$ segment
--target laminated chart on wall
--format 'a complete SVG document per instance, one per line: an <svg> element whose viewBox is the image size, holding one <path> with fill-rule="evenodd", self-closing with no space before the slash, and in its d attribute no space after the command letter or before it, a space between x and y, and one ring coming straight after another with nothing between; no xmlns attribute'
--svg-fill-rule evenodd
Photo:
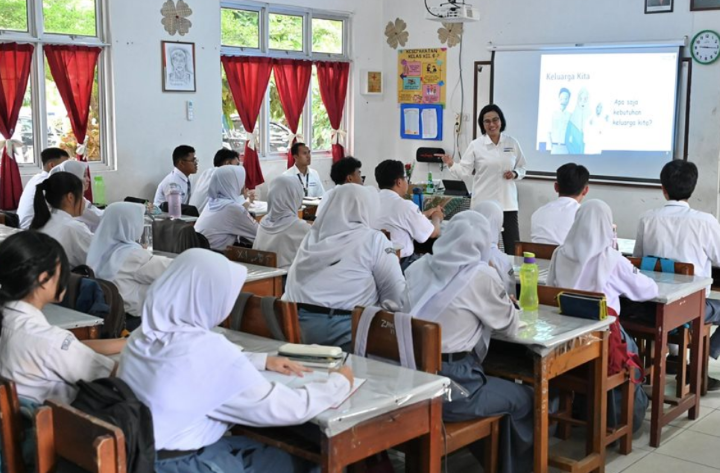
<svg viewBox="0 0 720 473"><path fill-rule="evenodd" d="M400 50L398 57L398 104L437 104L444 105L446 98L446 68L447 48L431 48L429 49L416 49Z"/></svg>
<svg viewBox="0 0 720 473"><path fill-rule="evenodd" d="M402 104L400 110L400 122L401 138L406 139L431 140L436 141L442 140L443 118L443 110L442 105L420 104L421 105L406 104Z"/></svg>

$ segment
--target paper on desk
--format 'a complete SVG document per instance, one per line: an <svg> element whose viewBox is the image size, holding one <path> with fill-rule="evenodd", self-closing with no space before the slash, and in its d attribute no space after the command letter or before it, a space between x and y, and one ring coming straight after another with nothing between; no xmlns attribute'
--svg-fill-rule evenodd
<svg viewBox="0 0 720 473"><path fill-rule="evenodd" d="M422 138L425 139L433 139L437 138L438 133L437 112L435 109L422 109L422 129L423 127Z"/></svg>
<svg viewBox="0 0 720 473"><path fill-rule="evenodd" d="M248 210L255 213L267 213L268 207L268 206L267 202L263 201L256 200L250 205Z"/></svg>
<svg viewBox="0 0 720 473"><path fill-rule="evenodd" d="M303 377L291 375L286 375L274 372L267 371L263 371L262 374L269 382L283 384L291 388L296 389L301 388L309 384L316 382L327 382L330 373L326 371L314 371L310 373L304 373ZM333 408L337 408L346 400L355 393L366 380L365 379L356 377L354 380L353 386L348 395L334 405Z"/></svg>
<svg viewBox="0 0 720 473"><path fill-rule="evenodd" d="M420 135L420 114L418 109L413 109L411 108L404 110L404 124L405 128L404 133L407 135Z"/></svg>

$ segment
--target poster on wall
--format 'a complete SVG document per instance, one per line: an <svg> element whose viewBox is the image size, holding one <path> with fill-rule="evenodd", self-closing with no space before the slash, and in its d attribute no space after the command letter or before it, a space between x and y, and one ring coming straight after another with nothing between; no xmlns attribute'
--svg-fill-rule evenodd
<svg viewBox="0 0 720 473"><path fill-rule="evenodd" d="M435 104L444 105L446 98L446 67L447 48L432 48L430 49L417 49L399 50L398 61L398 104Z"/></svg>

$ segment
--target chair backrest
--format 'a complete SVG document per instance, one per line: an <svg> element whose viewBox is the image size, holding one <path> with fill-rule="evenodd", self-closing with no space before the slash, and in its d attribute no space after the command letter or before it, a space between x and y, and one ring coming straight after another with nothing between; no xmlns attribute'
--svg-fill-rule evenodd
<svg viewBox="0 0 720 473"><path fill-rule="evenodd" d="M148 200L148 199L139 198L137 197L136 197L129 196L125 197L124 202L137 203L145 205Z"/></svg>
<svg viewBox="0 0 720 473"><path fill-rule="evenodd" d="M418 370L435 374L441 369L442 338L441 326L436 323L414 318L411 323L415 360ZM368 334L367 345L367 354L390 360L400 362L400 357L395 330L395 314L382 310L373 317ZM364 308L356 307L352 314L352 346L354 347L358 327Z"/></svg>
<svg viewBox="0 0 720 473"><path fill-rule="evenodd" d="M45 405L40 407L35 413L37 450L37 473L51 473L55 470L59 460L63 459L91 473L126 473L126 455L124 434L119 428L72 407L55 401L47 401Z"/></svg>
<svg viewBox="0 0 720 473"><path fill-rule="evenodd" d="M602 297L603 293L599 293L572 289L538 285L538 299L540 304L543 305L558 307L557 297L559 293L564 292L575 294L598 297Z"/></svg>
<svg viewBox="0 0 720 473"><path fill-rule="evenodd" d="M197 207L190 205L185 204L181 204L181 215L193 217L199 217L200 215ZM169 206L168 202L163 202L160 206L161 211L165 212L169 212Z"/></svg>
<svg viewBox="0 0 720 473"><path fill-rule="evenodd" d="M523 252L531 252L535 254L537 258L551 260L553 253L558 246L558 245L534 243L530 242L516 242L515 247L515 256L523 256Z"/></svg>
<svg viewBox="0 0 720 473"><path fill-rule="evenodd" d="M4 212L0 212L0 224L13 228L19 228L19 218L16 213Z"/></svg>
<svg viewBox="0 0 720 473"><path fill-rule="evenodd" d="M154 250L179 254L188 249L193 248L200 248L209 249L210 246L206 237L196 232L192 224L181 220L162 219L164 220L155 220L152 225L153 233L153 246Z"/></svg>
<svg viewBox="0 0 720 473"><path fill-rule="evenodd" d="M25 469L22 453L21 430L22 432L22 419L20 411L20 406L17 394L15 383L0 376L0 444L2 456L3 472L10 473L24 473Z"/></svg>
<svg viewBox="0 0 720 473"><path fill-rule="evenodd" d="M267 338L275 339L262 311L262 297L256 296L250 296L242 309L241 304L242 296L240 296L230 315L221 325L226 328ZM301 333L296 303L282 301L278 299L274 303L274 313L287 343L301 343ZM241 318L237 313L243 310Z"/></svg>
<svg viewBox="0 0 720 473"><path fill-rule="evenodd" d="M224 255L231 261L242 263L268 267L277 268L277 253L271 252L256 250L234 246L229 246L224 250Z"/></svg>
<svg viewBox="0 0 720 473"><path fill-rule="evenodd" d="M126 320L126 315L124 301L116 285L110 281L94 278L101 288L105 297L106 302L110 308L109 314L105 319L101 332L106 338L116 338L120 337L125 326Z"/></svg>
<svg viewBox="0 0 720 473"><path fill-rule="evenodd" d="M674 273L681 275L694 276L694 267L692 263L674 262ZM637 268L641 268L642 258L636 257L628 258L633 265ZM662 264L660 260L657 260L655 267L655 271L660 272L662 271Z"/></svg>

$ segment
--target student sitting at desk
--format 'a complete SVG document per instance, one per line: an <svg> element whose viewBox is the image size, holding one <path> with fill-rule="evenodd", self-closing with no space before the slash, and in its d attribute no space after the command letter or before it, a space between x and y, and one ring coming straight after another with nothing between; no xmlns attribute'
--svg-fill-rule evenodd
<svg viewBox="0 0 720 473"><path fill-rule="evenodd" d="M300 374L307 369L286 359L257 354L246 354L222 335L212 332L230 313L246 277L245 268L207 250L191 249L178 256L162 277L151 287L144 305L141 328L132 334L122 355L118 374L152 413L157 458L154 470L160 473L249 473L310 471L309 465L285 452L244 437L225 435L233 424L263 427L302 424L342 400L350 391L353 381L352 372L348 366L331 373L326 383L311 383L297 389L267 381L258 370L271 370L286 374Z"/></svg>
<svg viewBox="0 0 720 473"><path fill-rule="evenodd" d="M87 163L75 160L67 160L52 169L49 175L53 175L59 172L68 172L79 178L83 183L83 195L90 186L90 179L87 171L88 167ZM77 220L85 224L91 232L96 231L102 217L103 211L94 206L89 200L83 197L84 203L84 209L83 213Z"/></svg>
<svg viewBox="0 0 720 473"><path fill-rule="evenodd" d="M182 145L175 148L172 155L173 163L173 169L161 182L158 186L153 202L156 207L160 207L163 203L167 202L166 193L170 184L176 184L180 192L181 200L181 204L188 204L192 193L192 186L188 176L197 173L198 167L198 161L195 155L195 149L190 146Z"/></svg>
<svg viewBox="0 0 720 473"><path fill-rule="evenodd" d="M381 232L372 228L372 223L379 204L376 190L355 184L346 184L337 188L329 198L323 213L315 222L302 243L288 274L285 294L282 299L298 303L298 313L304 343L339 346L348 353L351 348L351 312L357 306L378 306L387 301L402 309L406 304L406 283L392 245Z"/></svg>
<svg viewBox="0 0 720 473"><path fill-rule="evenodd" d="M440 235L440 225L444 218L441 206L422 212L414 202L404 198L408 191L408 181L405 176L405 168L402 162L394 160L387 160L380 163L375 170L375 177L380 190L379 194L380 200L378 217L374 226L378 229L388 231L394 244L401 246L401 267L404 271L415 261L420 258L420 254L415 254L413 241L424 243L431 238L435 238Z"/></svg>
<svg viewBox="0 0 720 473"><path fill-rule="evenodd" d="M49 176L49 172L56 166L69 159L69 154L65 150L55 147L45 148L41 153L42 172L33 176L28 182L24 188L18 206L17 213L20 223L20 228L25 230L29 228L34 216L34 198L36 191L36 186L43 181Z"/></svg>
<svg viewBox="0 0 720 473"><path fill-rule="evenodd" d="M242 166L224 166L216 170L212 177L208 193L209 201L195 225L195 230L207 238L213 250L222 251L227 247L239 242L241 238L247 239L252 243L256 237L258 224L243 205L244 201L242 194L245 184L246 175L245 170Z"/></svg>
<svg viewBox="0 0 720 473"><path fill-rule="evenodd" d="M557 169L557 179L554 185L556 191L559 195L558 199L543 206L534 212L531 218L531 241L535 243L561 245L564 241L573 224L576 212L580 208L580 204L589 191L589 172L584 166L568 163Z"/></svg>
<svg viewBox="0 0 720 473"><path fill-rule="evenodd" d="M473 204L472 209L485 217L489 221L491 231L489 255L489 265L496 270L500 278L507 293L511 295L516 295L516 283L513 266L505 253L499 250L498 243L501 235L504 216L502 208L497 201L482 201Z"/></svg>
<svg viewBox="0 0 720 473"><path fill-rule="evenodd" d="M351 156L347 156L332 164L330 174L331 179L335 183L336 187L344 184L351 183L363 185L363 179L361 173L361 169L362 163L358 160ZM314 216L319 217L328 198L335 188L333 188L325 192L323 198L318 205Z"/></svg>
<svg viewBox="0 0 720 473"><path fill-rule="evenodd" d="M533 423L534 401L532 390L526 386L484 375L482 364L488 349L492 332L514 334L518 328L519 314L506 292L496 271L488 265L493 231L487 219L477 212L463 212L453 217L434 245L432 254L426 255L407 270L410 314L414 317L438 323L442 326L442 368L439 375L448 377L469 391L469 396L443 405L443 419L454 422L502 414L500 441L500 469L503 473L526 472L532 470L533 450Z"/></svg>
<svg viewBox="0 0 720 473"><path fill-rule="evenodd" d="M207 204L208 200L208 192L211 179L217 168L227 165L240 166L240 156L238 152L230 149L222 148L215 154L213 162L214 167L206 170L199 176L193 187L193 192L189 201L189 205L196 207L198 212L202 212Z"/></svg>
<svg viewBox="0 0 720 473"><path fill-rule="evenodd" d="M261 221L258 227L257 236L253 245L253 249L277 253L278 268L288 269L292 263L303 240L310 231L311 225L298 217L298 212L301 206L304 194L301 184L293 176L282 176L275 178L270 184L268 203L268 213Z"/></svg>
<svg viewBox="0 0 720 473"><path fill-rule="evenodd" d="M154 255L137 243L141 238L144 227L144 205L133 203L119 202L109 205L94 237L88 254L87 263L94 271L96 277L110 281L114 283L123 299L126 313L136 317L140 316L149 286L170 266L171 260L163 256ZM139 321L130 319L128 323L129 328L135 327Z"/></svg>
<svg viewBox="0 0 720 473"><path fill-rule="evenodd" d="M712 277L712 265L720 266L720 224L713 215L690 208L688 201L694 191L698 177L698 169L694 163L675 159L664 166L660 176L663 194L667 202L664 207L649 211L641 216L638 227L635 248L633 253L635 257L652 256L666 258L679 262L693 263L695 276ZM705 324L720 325L720 301L706 298ZM716 330L710 340L710 356L717 360L720 355L720 330ZM708 391L720 390L720 379L708 378ZM708 286L707 295L711 292Z"/></svg>
<svg viewBox="0 0 720 473"><path fill-rule="evenodd" d="M293 176L302 184L305 197L323 197L325 192L322 182L317 171L310 168L311 160L311 152L308 146L299 142L292 145L291 149L291 153L295 163L292 167L286 170L283 174Z"/></svg>
<svg viewBox="0 0 720 473"><path fill-rule="evenodd" d="M44 233L56 239L66 252L71 268L85 264L88 252L93 236L87 226L75 219L83 214L84 209L83 186L82 181L72 173L62 172L53 175L36 186L37 190L34 197L34 216L30 228Z"/></svg>

